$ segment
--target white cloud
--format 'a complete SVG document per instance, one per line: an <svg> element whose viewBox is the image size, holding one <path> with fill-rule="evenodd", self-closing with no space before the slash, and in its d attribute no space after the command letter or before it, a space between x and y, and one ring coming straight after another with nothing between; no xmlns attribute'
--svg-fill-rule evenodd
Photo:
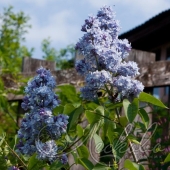
<svg viewBox="0 0 170 170"><path fill-rule="evenodd" d="M32 27L26 37L27 42L37 49L37 47L40 48L41 43L44 38L46 38L50 37L51 41L52 39L53 46L59 46L61 49L61 44L66 46L67 45L71 43L74 43L77 38L78 40L77 30L79 30L79 25L74 24L69 22L71 20L73 20L74 16L75 16L74 11L64 10L64 11L57 13L49 17L46 22L47 23L46 25L42 27L39 22L38 19L38 18L32 16L31 19L31 23Z"/></svg>
<svg viewBox="0 0 170 170"><path fill-rule="evenodd" d="M11 0L0 0L0 3L5 5L11 3L13 1Z"/></svg>
<svg viewBox="0 0 170 170"><path fill-rule="evenodd" d="M51 2L55 2L55 0L21 0L23 1L19 0L0 0L0 4L6 5L10 4L14 4L13 5L16 3L25 3L35 5L40 7L44 6L48 3Z"/></svg>
<svg viewBox="0 0 170 170"><path fill-rule="evenodd" d="M39 7L43 7L47 5L47 4L51 2L55 2L55 0L25 0L23 1L29 4L35 5Z"/></svg>

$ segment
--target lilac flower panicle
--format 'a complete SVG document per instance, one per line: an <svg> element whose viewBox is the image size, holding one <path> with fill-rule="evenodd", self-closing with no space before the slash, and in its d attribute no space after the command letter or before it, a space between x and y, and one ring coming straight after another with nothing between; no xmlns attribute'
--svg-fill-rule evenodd
<svg viewBox="0 0 170 170"><path fill-rule="evenodd" d="M85 20L85 23L82 27L81 31L85 32L89 32L87 31L93 27L91 26L93 26L97 25L96 26L100 23L99 22L95 16L89 16L89 18Z"/></svg>
<svg viewBox="0 0 170 170"><path fill-rule="evenodd" d="M131 94L135 97L138 97L140 93L144 90L144 86L143 85L140 81L136 80L133 80L132 84L133 82L133 89Z"/></svg>
<svg viewBox="0 0 170 170"><path fill-rule="evenodd" d="M122 59L125 59L129 54L130 49L131 51L131 46L128 41L127 39L121 40L119 39L117 42L117 48L119 52L120 50Z"/></svg>
<svg viewBox="0 0 170 170"><path fill-rule="evenodd" d="M66 155L64 153L61 157L61 162L62 164L66 164L68 161L68 159Z"/></svg>
<svg viewBox="0 0 170 170"><path fill-rule="evenodd" d="M80 95L83 99L91 101L91 100L95 100L98 96L97 95L97 89L92 88L87 86L85 86L80 89L81 95Z"/></svg>
<svg viewBox="0 0 170 170"><path fill-rule="evenodd" d="M103 6L98 12L97 17L103 17L107 20L110 19L115 18L115 14L113 10L109 7L105 6Z"/></svg>
<svg viewBox="0 0 170 170"><path fill-rule="evenodd" d="M125 62L121 63L121 65L119 67L117 72L118 74L126 77L127 76L134 77L140 74L139 73L138 71L139 69L136 62L130 61L129 62Z"/></svg>
<svg viewBox="0 0 170 170"><path fill-rule="evenodd" d="M55 161L57 158L57 154L56 154L58 150L58 149L57 145L56 145L54 140L49 140L51 141L48 141L44 143L43 143L40 141L36 141L37 154L37 158L41 160L49 160L51 162Z"/></svg>
<svg viewBox="0 0 170 170"><path fill-rule="evenodd" d="M143 85L138 81L130 79L138 75L139 75L138 68L136 63L131 61L127 62L124 61L127 56L128 56L131 49L131 45L127 39L118 39L118 35L120 28L119 21L115 19L115 14L112 9L112 8L108 6L103 6L98 12L96 16L89 16L89 18L85 20L85 22L81 29L85 34L80 39L77 43L75 48L78 52L84 56L84 59L77 61L75 66L78 73L85 77L86 85L80 89L81 93L81 97L86 100L94 100L98 97L97 95L98 91L102 89L108 92L108 89L112 89L112 96L114 93L118 93L125 97L134 96L138 96L143 89ZM112 86L111 88L107 88L107 86Z"/></svg>
<svg viewBox="0 0 170 170"><path fill-rule="evenodd" d="M18 132L19 143L17 145L17 152L25 155L30 156L37 152L37 158L41 160L47 160L51 162L55 161L56 159L60 160L59 156L57 156L57 146L54 140L58 140L62 135L66 133L68 121L68 116L66 115L60 114L56 116L53 115L52 110L54 108L60 104L60 102L57 95L55 94L53 89L56 87L55 81L49 70L47 70L41 67L41 68L37 70L37 74L32 80L28 82L28 86L25 89L26 96L24 97L22 105L23 109L30 111L24 115L26 116L22 120L20 128ZM52 140L47 141L44 143L38 139L46 135L48 135Z"/></svg>
<svg viewBox="0 0 170 170"><path fill-rule="evenodd" d="M100 89L102 86L103 88L105 84L111 82L111 77L110 73L104 70L100 71L90 72L89 73L86 77L86 84L90 87Z"/></svg>
<svg viewBox="0 0 170 170"><path fill-rule="evenodd" d="M122 94L122 96L127 97L127 98L131 96L138 97L139 93L143 91L144 87L141 82L140 82L136 80L134 80L129 77L120 76L118 77L113 81L113 85L117 88L118 92Z"/></svg>
<svg viewBox="0 0 170 170"><path fill-rule="evenodd" d="M84 75L90 71L94 71L96 69L92 67L91 68L90 64L85 61L85 59L84 59L77 61L75 66L76 70L80 75Z"/></svg>
<svg viewBox="0 0 170 170"><path fill-rule="evenodd" d="M47 129L50 134L51 138L56 140L60 138L62 134L66 133L67 128L68 120L69 117L65 115L61 114L57 115L59 116L54 116L52 120L53 124L47 125Z"/></svg>
<svg viewBox="0 0 170 170"><path fill-rule="evenodd" d="M38 108L39 108L45 105L47 107L52 108L50 109L54 108L59 105L60 102L58 98L54 93L53 89L55 88L56 84L54 79L49 70L47 70L41 67L41 68L37 70L37 73L38 75L34 77L31 81L28 82L28 86L25 89L26 96L25 96L22 104L21 105L24 110L32 109L37 107Z"/></svg>

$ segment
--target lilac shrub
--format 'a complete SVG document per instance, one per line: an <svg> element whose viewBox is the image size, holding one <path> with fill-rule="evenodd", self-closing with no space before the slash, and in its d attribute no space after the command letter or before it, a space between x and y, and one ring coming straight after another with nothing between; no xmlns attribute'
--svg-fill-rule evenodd
<svg viewBox="0 0 170 170"><path fill-rule="evenodd" d="M142 92L144 87L142 83L134 78L139 75L139 69L136 62L126 60L132 47L127 39L121 40L117 37L120 30L119 22L115 19L115 15L111 7L104 6L98 12L96 16L90 16L85 22L81 30L85 33L76 45L76 49L84 58L76 62L75 66L78 73L84 77L85 86L80 89L80 96L77 93L75 88L71 85L60 85L60 94L64 106L60 106L60 101L54 90L56 83L50 72L42 67L37 70L37 74L27 85L25 89L26 94L22 103L22 107L26 112L22 120L18 135L19 140L16 146L16 151L13 151L12 143L8 144L5 138L5 133L0 137L1 141L2 159L4 163L0 167L8 167L13 170L23 169L80 169L79 164L86 169L116 169L144 169L143 160L146 165L146 159L150 165L148 167L152 169L168 167L170 165L164 165L159 163L169 160L169 155L165 158L166 154L170 153L170 147L168 141L169 137L161 138L160 133L160 129L156 130L157 126L155 122L151 125L149 114L154 113L154 109L148 114L145 108L154 105L167 109L163 103L151 95L144 92ZM149 138L151 146L141 146L144 138L148 133L149 128ZM158 125L164 123L167 127L168 119L160 121L160 113L158 113ZM160 143L164 142L163 149L156 153L155 150ZM69 114L69 126L68 123L68 116L60 113L63 112ZM142 157L135 153L137 148ZM72 155L72 159L68 160L68 154ZM141 107L140 102L145 103ZM155 140L150 138L155 136ZM87 100L94 102L85 102ZM154 163L156 159L158 163ZM130 160L133 156L133 161ZM82 97L84 101L79 97Z"/></svg>
<svg viewBox="0 0 170 170"><path fill-rule="evenodd" d="M112 98L115 94L119 94L119 98L130 98L137 97L141 91L142 92L144 87L141 82L133 79L140 73L138 71L139 69L136 63L131 61L127 62L125 60L129 53L131 46L127 39L122 40L118 39L118 34L120 30L119 22L115 18L115 14L111 8L111 7L104 6L98 11L97 16L91 16L87 19L82 27L81 31L86 32L76 45L76 50L85 57L84 59L77 61L75 66L78 73L86 78L85 79L86 85L81 88L81 96L86 100L93 100L98 97L97 92L100 90L104 90L109 94L109 98Z"/></svg>
<svg viewBox="0 0 170 170"><path fill-rule="evenodd" d="M58 146L56 144L55 140L59 139L62 135L66 133L67 126L68 122L68 116L64 115L65 114L60 114L56 116L53 115L52 110L54 108L60 104L60 100L59 100L57 95L53 92L56 85L55 81L49 70L47 70L42 67L36 71L38 75L34 77L31 81L29 81L27 86L25 89L26 96L24 98L21 106L25 110L30 111L24 115L26 116L22 119L21 126L18 133L19 142L17 146L17 151L22 154L29 156L34 155L32 154L37 153L37 158L40 160L45 160L51 162L55 161L57 159L63 163L67 163L67 157L57 154L58 150ZM48 137L50 137L50 140L47 140Z"/></svg>

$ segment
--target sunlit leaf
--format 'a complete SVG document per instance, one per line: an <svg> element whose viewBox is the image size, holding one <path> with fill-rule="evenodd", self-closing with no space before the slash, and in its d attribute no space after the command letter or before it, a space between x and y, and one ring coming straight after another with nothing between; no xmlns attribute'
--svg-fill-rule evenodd
<svg viewBox="0 0 170 170"><path fill-rule="evenodd" d="M139 96L139 100L145 102L155 105L160 107L167 108L160 100L151 95L144 92L141 92Z"/></svg>

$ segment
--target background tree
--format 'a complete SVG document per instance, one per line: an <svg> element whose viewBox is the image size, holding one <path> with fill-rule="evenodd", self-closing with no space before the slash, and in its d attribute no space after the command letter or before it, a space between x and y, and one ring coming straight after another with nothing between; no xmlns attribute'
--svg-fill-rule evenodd
<svg viewBox="0 0 170 170"><path fill-rule="evenodd" d="M65 48L63 48L58 51L55 48L51 47L51 43L50 38L49 38L42 40L42 50L44 54L43 57L44 59L52 61L56 61L56 68L59 69L66 69L74 67L74 63L75 53L74 45L72 44L69 45Z"/></svg>
<svg viewBox="0 0 170 170"><path fill-rule="evenodd" d="M10 93L22 93L19 90L12 87L11 89L5 87L4 85L4 81L8 80L10 82L10 86L14 81L16 85L17 84L21 81L21 75L17 73L21 72L22 59L25 55L31 57L33 51L33 47L30 51L28 48L22 44L25 40L25 39L24 35L27 33L27 29L31 27L28 23L29 19L30 18L23 13L25 12L15 12L13 11L13 7L4 8L4 9L2 13L0 13L0 24L1 22L0 29L0 115L1 125L0 129L7 131L11 133L15 133L16 131L16 116L18 111L17 109L18 103L16 102L10 102L12 103L7 102L7 94ZM10 129L9 127L10 124Z"/></svg>
<svg viewBox="0 0 170 170"><path fill-rule="evenodd" d="M25 56L31 56L33 51L33 47L31 50L28 50L26 46L22 45L22 42L26 40L24 36L27 32L27 28L31 27L28 24L29 17L24 14L23 12L19 12L17 13L13 12L13 7L7 7L9 8L4 8L4 12L0 14L0 24L1 22L0 31L0 68L1 72L7 72L20 71L21 67L22 59Z"/></svg>

